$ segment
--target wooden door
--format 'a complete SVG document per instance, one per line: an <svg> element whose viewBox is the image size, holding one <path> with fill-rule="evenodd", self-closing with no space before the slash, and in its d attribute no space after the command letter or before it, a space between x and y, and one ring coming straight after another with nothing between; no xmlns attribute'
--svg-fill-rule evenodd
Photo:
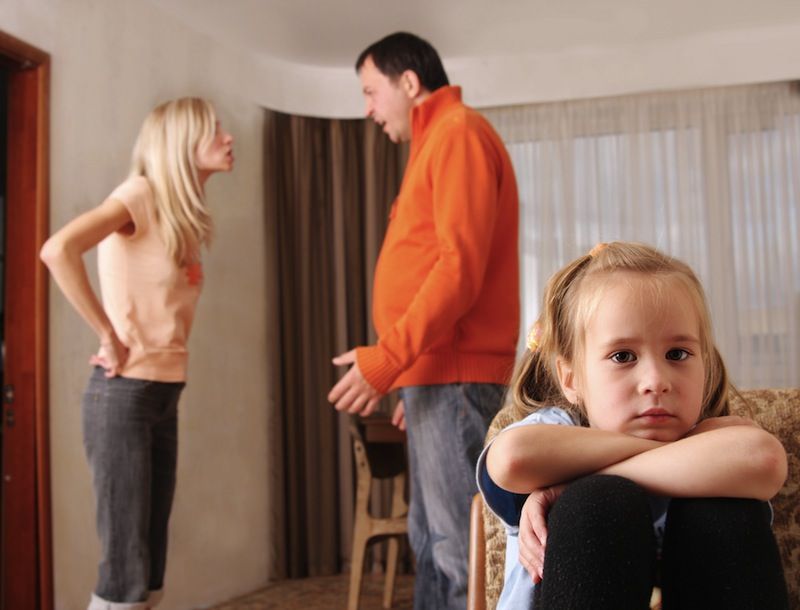
<svg viewBox="0 0 800 610"><path fill-rule="evenodd" d="M4 361L2 401L2 492L0 574L0 607L4 610L49 610L52 606L52 576L49 471L49 443L46 390L47 300L46 274L37 256L47 231L48 192L48 102L49 56L12 37L0 32L0 60L7 71L7 102L6 193Z"/></svg>

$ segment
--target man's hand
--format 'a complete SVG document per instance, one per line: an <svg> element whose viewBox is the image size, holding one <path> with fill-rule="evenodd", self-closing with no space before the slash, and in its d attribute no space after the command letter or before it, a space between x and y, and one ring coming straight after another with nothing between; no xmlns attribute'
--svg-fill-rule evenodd
<svg viewBox="0 0 800 610"><path fill-rule="evenodd" d="M391 420L392 424L402 431L406 431L406 422L404 412L404 403L402 399L397 402Z"/></svg>
<svg viewBox="0 0 800 610"><path fill-rule="evenodd" d="M352 364L352 366L331 390L328 395L328 399L338 411L345 411L350 414L360 414L363 418L374 412L382 395L369 384L362 374L356 362L356 350L351 350L332 359L333 364L339 366Z"/></svg>
<svg viewBox="0 0 800 610"><path fill-rule="evenodd" d="M519 561L530 575L535 585L542 581L547 533L547 516L550 509L564 489L566 485L557 485L540 489L531 493L523 506L520 519L518 540L519 546Z"/></svg>

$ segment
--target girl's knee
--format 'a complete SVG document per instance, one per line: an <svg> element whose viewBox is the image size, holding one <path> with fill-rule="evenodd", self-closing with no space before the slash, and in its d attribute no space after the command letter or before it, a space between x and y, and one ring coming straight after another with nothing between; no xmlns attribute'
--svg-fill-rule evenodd
<svg viewBox="0 0 800 610"><path fill-rule="evenodd" d="M769 528L771 519L771 512L768 503L759 500L736 498L683 498L672 500L668 514L667 525L668 529L673 524L680 524L682 527L706 533L717 531L726 534L732 531L749 531L755 528Z"/></svg>
<svg viewBox="0 0 800 610"><path fill-rule="evenodd" d="M627 505L631 502L647 501L646 492L631 480L616 475L591 475L577 480L567 486L557 503L576 503L585 508L587 504L601 510L607 507L613 510L618 504Z"/></svg>
<svg viewBox="0 0 800 610"><path fill-rule="evenodd" d="M777 549L770 525L771 512L767 503L758 500L730 498L697 498L693 499L676 499L672 501L667 516L664 543L664 556L693 557L700 563L727 561L731 558L776 556Z"/></svg>
<svg viewBox="0 0 800 610"><path fill-rule="evenodd" d="M644 490L630 480L616 476L593 475L578 480L568 486L556 501L548 516L548 533L542 596L551 602L542 601L545 607L608 607L623 608L644 607L652 589L655 570L656 544L649 502ZM598 600L610 601L611 606Z"/></svg>
<svg viewBox="0 0 800 610"><path fill-rule="evenodd" d="M592 475L577 480L569 485L563 492L551 510L548 521L557 523L562 520L566 520L571 528L583 526L594 528L612 526L616 523L623 524L631 519L640 520L650 527L651 521L647 496L643 489L629 479L612 475Z"/></svg>
<svg viewBox="0 0 800 610"><path fill-rule="evenodd" d="M758 500L730 498L673 499L668 512L662 558L665 607L788 608L779 552L770 525L771 512L767 503Z"/></svg>

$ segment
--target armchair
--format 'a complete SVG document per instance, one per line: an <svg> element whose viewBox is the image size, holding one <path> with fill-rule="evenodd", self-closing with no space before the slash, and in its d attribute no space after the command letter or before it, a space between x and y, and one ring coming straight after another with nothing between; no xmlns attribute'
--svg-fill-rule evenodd
<svg viewBox="0 0 800 610"><path fill-rule="evenodd" d="M772 502L774 513L773 529L778 543L789 593L790 607L800 610L800 388L787 389L767 389L742 391L742 395L752 407L754 417L762 426L780 439L787 452L789 464L788 478L784 486ZM505 533L499 520L486 508L479 493L473 500L470 539L468 610L494 610L503 585ZM507 405L495 416L487 435L487 442L514 420L511 408ZM732 401L732 413L747 414L746 406L738 399Z"/></svg>

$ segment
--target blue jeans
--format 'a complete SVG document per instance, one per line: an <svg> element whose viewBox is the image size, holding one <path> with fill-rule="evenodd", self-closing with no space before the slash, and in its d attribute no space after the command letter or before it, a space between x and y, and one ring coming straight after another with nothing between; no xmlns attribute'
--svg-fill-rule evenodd
<svg viewBox="0 0 800 610"><path fill-rule="evenodd" d="M402 387L401 396L404 402L408 441L411 494L408 520L410 544L415 554L417 567L415 581L414 608L440 610L466 608L468 560L469 514L472 497L477 491L475 469L489 424L502 405L506 386L490 384L447 384L427 386Z"/></svg>
<svg viewBox="0 0 800 610"><path fill-rule="evenodd" d="M101 558L98 581L90 608L143 608L163 586L166 556L168 523L175 487L177 455L177 403L185 383L169 383L116 377L107 379L102 368L96 366L84 395L82 406L84 445L91 470L96 498L96 523L101 545Z"/></svg>

